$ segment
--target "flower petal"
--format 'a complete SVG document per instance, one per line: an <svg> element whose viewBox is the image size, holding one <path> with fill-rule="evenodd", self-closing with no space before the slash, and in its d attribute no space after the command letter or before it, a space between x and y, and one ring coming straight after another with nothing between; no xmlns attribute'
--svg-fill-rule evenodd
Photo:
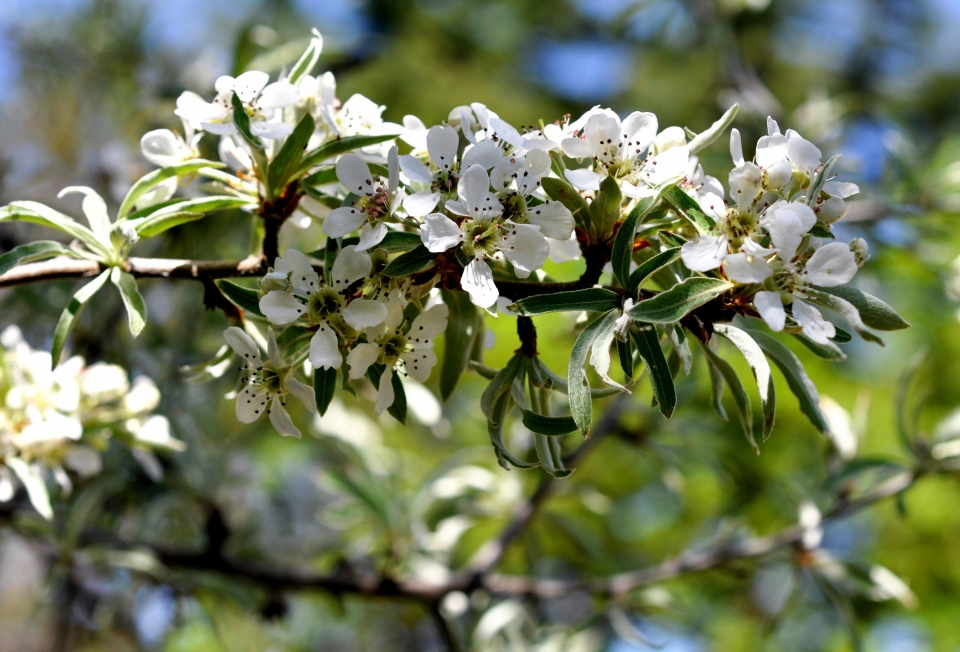
<svg viewBox="0 0 960 652"><path fill-rule="evenodd" d="M430 128L426 138L428 153L433 163L442 171L449 171L454 162L459 144L459 135L454 127L445 127L437 125Z"/></svg>
<svg viewBox="0 0 960 652"><path fill-rule="evenodd" d="M834 325L825 319L817 308L799 299L795 299L793 303L793 317L802 328L804 334L816 342L822 344L827 344L831 338L836 335L836 330Z"/></svg>
<svg viewBox="0 0 960 652"><path fill-rule="evenodd" d="M590 158L594 155L590 145L584 139L568 137L561 140L561 147L565 155L571 158L583 159L584 158Z"/></svg>
<svg viewBox="0 0 960 652"><path fill-rule="evenodd" d="M379 244L384 238L389 230L383 222L378 222L375 224L364 224L361 229L357 250L361 252L369 250Z"/></svg>
<svg viewBox="0 0 960 652"><path fill-rule="evenodd" d="M430 252L437 253L448 250L459 245L464 240L464 233L454 221L440 213L432 213L424 217L424 222L420 228L421 240Z"/></svg>
<svg viewBox="0 0 960 652"><path fill-rule="evenodd" d="M704 235L698 237L694 240L684 243L681 248L681 258L688 269L701 272L715 269L721 265L728 255L728 240L722 236L710 236Z"/></svg>
<svg viewBox="0 0 960 652"><path fill-rule="evenodd" d="M375 407L376 414L381 414L394 403L395 395L392 383L393 373L393 368L388 366L381 376L378 389L378 395Z"/></svg>
<svg viewBox="0 0 960 652"><path fill-rule="evenodd" d="M268 85L264 89L257 102L258 107L262 109L280 109L298 104L302 100L299 88L295 85L285 80L281 80Z"/></svg>
<svg viewBox="0 0 960 652"><path fill-rule="evenodd" d="M171 131L167 129L158 129L147 132L141 139L140 144L142 155L150 162L160 167L166 167L183 161L187 148L181 146L182 141Z"/></svg>
<svg viewBox="0 0 960 652"><path fill-rule="evenodd" d="M263 411L267 409L268 398L266 390L259 386L251 385L247 385L237 397L236 412L237 419L242 423L251 423L257 420Z"/></svg>
<svg viewBox="0 0 960 652"><path fill-rule="evenodd" d="M848 244L841 242L833 242L823 246L815 252L807 262L804 271L807 281L812 284L827 287L833 287L845 284L852 280L858 270L855 254L851 250Z"/></svg>
<svg viewBox="0 0 960 652"><path fill-rule="evenodd" d="M555 201L548 201L543 204L530 208L525 216L529 223L539 226L545 236L559 240L567 240L574 231L575 223L571 212L562 203Z"/></svg>
<svg viewBox="0 0 960 652"><path fill-rule="evenodd" d="M260 310L263 314L272 324L283 325L294 322L304 314L305 306L290 293L278 290L274 290L261 297L259 304Z"/></svg>
<svg viewBox="0 0 960 652"><path fill-rule="evenodd" d="M403 208L409 216L416 217L422 217L433 211L440 200L442 196L440 192L420 191L405 197L403 201Z"/></svg>
<svg viewBox="0 0 960 652"><path fill-rule="evenodd" d="M372 268L372 259L368 253L356 251L356 245L348 245L341 250L334 263L331 270L331 275L333 282L333 287L338 290L342 290L368 275Z"/></svg>
<svg viewBox="0 0 960 652"><path fill-rule="evenodd" d="M565 170L564 174L566 178L573 186L579 190L599 190L600 182L606 177L590 170L589 169L569 169Z"/></svg>
<svg viewBox="0 0 960 652"><path fill-rule="evenodd" d="M349 379L358 379L364 376L371 365L376 362L382 350L381 345L374 343L359 343L347 354L346 361L349 367Z"/></svg>
<svg viewBox="0 0 960 652"><path fill-rule="evenodd" d="M405 176L413 183L421 183L428 184L433 182L433 176L429 169L423 162L411 155L404 155L399 157L400 168Z"/></svg>
<svg viewBox="0 0 960 652"><path fill-rule="evenodd" d="M301 435L300 431L293 423L288 413L279 398L274 398L271 402L269 412L269 417L272 424L282 436L291 436L300 439Z"/></svg>
<svg viewBox="0 0 960 652"><path fill-rule="evenodd" d="M340 157L336 164L336 172L338 180L351 193L362 196L372 196L374 191L374 182L368 166L360 156L354 153L347 153Z"/></svg>
<svg viewBox="0 0 960 652"><path fill-rule="evenodd" d="M438 303L422 313L415 318L410 327L408 339L415 347L435 338L445 331L447 325L448 313L448 309L446 305L442 303Z"/></svg>
<svg viewBox="0 0 960 652"><path fill-rule="evenodd" d="M786 314L783 306L781 297L779 292L767 291L759 291L754 298L754 305L764 321L773 331L777 332L782 331L785 325Z"/></svg>
<svg viewBox="0 0 960 652"><path fill-rule="evenodd" d="M468 264L464 270L461 280L461 286L470 296L472 303L483 308L488 308L496 302L499 292L494 282L491 268L485 261L475 259Z"/></svg>
<svg viewBox="0 0 960 652"><path fill-rule="evenodd" d="M306 291L311 291L319 286L319 278L308 258L297 249L286 249L282 257L275 258L274 270L288 276L294 286Z"/></svg>
<svg viewBox="0 0 960 652"><path fill-rule="evenodd" d="M404 352L401 356L406 371L408 375L419 382L426 382L429 378L432 368L437 364L437 355L432 349L426 348Z"/></svg>
<svg viewBox="0 0 960 652"><path fill-rule="evenodd" d="M517 277L526 278L533 271L543 266L549 254L550 248L548 242L538 226L527 224L520 225L507 221L502 226L503 231L506 235L496 246L514 266Z"/></svg>
<svg viewBox="0 0 960 652"><path fill-rule="evenodd" d="M388 311L386 305L377 301L362 299L357 299L341 310L341 314L348 325L357 330L364 330L379 325L386 319Z"/></svg>
<svg viewBox="0 0 960 652"><path fill-rule="evenodd" d="M260 366L262 363L259 349L254 340L245 332L239 327L233 326L225 330L223 335L227 343L236 354L255 367Z"/></svg>
<svg viewBox="0 0 960 652"><path fill-rule="evenodd" d="M761 283L772 275L773 270L763 257L742 253L727 255L723 265L723 269L728 278L734 282L744 284Z"/></svg>
<svg viewBox="0 0 960 652"><path fill-rule="evenodd" d="M327 369L331 368L340 369L343 359L338 347L338 339L336 334L327 322L321 322L317 331L311 339L310 343L309 360L314 369Z"/></svg>
<svg viewBox="0 0 960 652"><path fill-rule="evenodd" d="M461 165L462 169L467 169L476 164L481 165L486 169L490 169L497 165L504 157L503 152L493 141L486 140L469 147L464 153Z"/></svg>
<svg viewBox="0 0 960 652"><path fill-rule="evenodd" d="M269 77L267 73L259 71L249 71L240 75L234 80L232 89L243 103L248 103L256 99L267 84Z"/></svg>
<svg viewBox="0 0 960 652"><path fill-rule="evenodd" d="M291 376L283 383L288 392L300 401L310 413L316 412L316 399L314 390L309 386L300 382Z"/></svg>

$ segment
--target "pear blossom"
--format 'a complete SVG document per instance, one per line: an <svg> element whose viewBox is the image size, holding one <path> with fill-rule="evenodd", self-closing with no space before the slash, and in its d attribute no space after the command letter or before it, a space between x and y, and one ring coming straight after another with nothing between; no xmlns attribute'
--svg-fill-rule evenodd
<svg viewBox="0 0 960 652"><path fill-rule="evenodd" d="M238 327L230 327L224 333L224 338L235 353L245 361L242 367L244 388L237 396L236 413L238 420L244 423L254 423L264 411L268 413L270 421L281 435L300 438L301 434L285 409L286 398L288 394L300 400L310 413L316 411L315 395L313 389L294 378L292 366L282 364L275 336L272 329L268 329L267 344L268 360L262 359L260 350L253 338Z"/></svg>
<svg viewBox="0 0 960 652"><path fill-rule="evenodd" d="M528 150L522 157L504 157L492 170L490 176L491 185L496 188L506 215L515 222L521 223L526 222L540 227L542 233L549 238L564 241L571 237L575 224L572 214L562 203L549 200L541 200L541 179L550 172L550 157L545 151L537 149Z"/></svg>
<svg viewBox="0 0 960 652"><path fill-rule="evenodd" d="M183 120L185 136L180 135L168 129L160 129L147 132L141 139L140 147L143 155L148 161L162 168L172 166L199 157L198 143L203 133L196 133L188 121ZM161 182L154 188L140 197L136 204L138 209L155 205L168 200L175 194L178 184L178 180L175 176Z"/></svg>
<svg viewBox="0 0 960 652"><path fill-rule="evenodd" d="M370 274L373 262L367 253L358 251L356 245L349 245L340 251L331 270L331 277L324 286L306 256L293 249L287 250L282 257L277 258L273 269L263 280L262 287L266 292L260 300L260 310L273 325L285 325L304 319L316 330L310 341L309 362L315 368L337 368L341 367L340 338L355 339L358 332L380 325L386 317L387 308L378 301L348 296L349 287Z"/></svg>
<svg viewBox="0 0 960 652"><path fill-rule="evenodd" d="M619 116L608 108L594 113L586 120L579 137L567 137L560 143L566 156L580 159L593 158L593 170L586 169L566 170L566 179L579 190L598 190L601 181L608 176L613 176L620 184L622 194L636 198L652 195L654 187L681 177L686 168L689 154L684 147L672 147L659 154L655 154L652 147L657 136L657 117L651 113L634 112L621 122Z"/></svg>
<svg viewBox="0 0 960 652"><path fill-rule="evenodd" d="M403 188L398 188L399 178L399 163L397 147L393 145L388 154L388 180L378 178L375 182L366 163L359 155L352 153L345 154L337 161L336 168L338 180L353 195L359 198L350 205L334 209L324 220L322 229L328 237L339 238L360 228L360 239L355 251L365 251L379 244L387 234L386 221L394 215L403 201L405 194Z"/></svg>
<svg viewBox="0 0 960 652"><path fill-rule="evenodd" d="M281 80L268 85L269 74L258 71L248 71L236 78L222 75L215 83L216 96L212 102L208 102L194 92L185 91L178 99L175 114L206 132L221 135L231 135L237 133L233 120L232 96L236 93L250 118L250 129L253 134L268 139L286 138L293 130L293 126L280 120L278 110L298 104L301 100L300 89L289 81Z"/></svg>
<svg viewBox="0 0 960 652"><path fill-rule="evenodd" d="M362 378L373 363L384 365L385 369L379 380L378 395L375 409L379 415L394 402L395 396L392 381L395 370L410 376L421 383L426 381L437 362L437 357L432 348L434 339L446 330L448 309L444 303L438 303L428 308L411 321L405 321L401 300L394 296L389 299L387 316L381 326L368 332L372 335L370 341L356 344L347 357L350 379Z"/></svg>
<svg viewBox="0 0 960 652"><path fill-rule="evenodd" d="M402 133L403 129L401 125L383 120L382 114L386 107L378 104L361 94L354 94L341 105L335 97L335 81L332 75L324 75L319 86L318 112L331 136L335 138L362 135L394 135ZM391 146L388 142L368 146L359 150L361 154L374 160L382 161Z"/></svg>

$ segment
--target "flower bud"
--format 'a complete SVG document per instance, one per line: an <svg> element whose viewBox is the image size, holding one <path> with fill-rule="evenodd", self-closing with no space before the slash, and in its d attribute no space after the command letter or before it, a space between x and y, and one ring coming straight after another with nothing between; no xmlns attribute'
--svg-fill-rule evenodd
<svg viewBox="0 0 960 652"><path fill-rule="evenodd" d="M844 200L838 197L831 197L819 205L818 212L819 218L825 223L830 224L839 220L846 213L846 206Z"/></svg>
<svg viewBox="0 0 960 652"><path fill-rule="evenodd" d="M274 290L285 291L290 287L288 275L280 272L272 271L264 276L260 281L260 288L262 293L267 293Z"/></svg>
<svg viewBox="0 0 960 652"><path fill-rule="evenodd" d="M682 128L676 126L672 126L665 129L656 136L654 143L654 153L658 154L668 150L674 147L679 147L686 144L686 134Z"/></svg>
<svg viewBox="0 0 960 652"><path fill-rule="evenodd" d="M614 328L614 336L620 341L625 342L629 341L629 329L633 321L627 313L633 306L634 304L633 300L629 298L625 300L623 307L623 314L615 321Z"/></svg>
<svg viewBox="0 0 960 652"><path fill-rule="evenodd" d="M868 245L866 241L862 238L857 238L850 242L850 250L854 253L857 266L860 267L869 260Z"/></svg>

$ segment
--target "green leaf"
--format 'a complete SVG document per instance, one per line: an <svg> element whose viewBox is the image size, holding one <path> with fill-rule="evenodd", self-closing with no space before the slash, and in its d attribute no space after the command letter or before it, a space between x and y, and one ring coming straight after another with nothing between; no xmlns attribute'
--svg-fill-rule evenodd
<svg viewBox="0 0 960 652"><path fill-rule="evenodd" d="M798 399L801 410L818 430L826 435L830 430L819 406L820 399L816 388L807 375L799 359L784 345L776 339L765 333L757 331L751 331L751 335L767 356L778 367L785 377L792 392Z"/></svg>
<svg viewBox="0 0 960 652"><path fill-rule="evenodd" d="M420 234L398 231L389 231L377 247L389 253L408 251L422 244L421 238Z"/></svg>
<svg viewBox="0 0 960 652"><path fill-rule="evenodd" d="M703 277L691 277L654 297L640 301L628 311L629 316L639 321L658 323L671 323L679 320L696 308L710 301L734 286L730 283L719 279Z"/></svg>
<svg viewBox="0 0 960 652"><path fill-rule="evenodd" d="M559 441L544 435L535 433L534 438L535 448L541 468L555 478L564 478L569 476L573 470L563 468L563 463L559 449Z"/></svg>
<svg viewBox="0 0 960 652"><path fill-rule="evenodd" d="M146 324L146 307L143 299L138 289L136 279L130 274L122 271L117 266L112 269L110 280L118 289L122 298L128 317L128 324L131 334L136 339Z"/></svg>
<svg viewBox="0 0 960 652"><path fill-rule="evenodd" d="M607 176L600 184L599 190L589 207L590 224L588 230L594 234L597 241L604 242L611 232L614 224L619 220L622 200L622 195L617 182L612 176Z"/></svg>
<svg viewBox="0 0 960 652"><path fill-rule="evenodd" d="M632 345L630 340L624 341L617 339L616 343L620 365L625 377L625 383L629 384L632 380L635 372Z"/></svg>
<svg viewBox="0 0 960 652"><path fill-rule="evenodd" d="M78 316L89 300L103 287L112 271L108 269L77 291L63 312L55 328L52 351L52 365L55 369L59 362L67 338L71 332Z"/></svg>
<svg viewBox="0 0 960 652"><path fill-rule="evenodd" d="M303 178L302 184L309 187L326 185L334 183L338 183L338 179L335 166L330 166L332 167L323 168Z"/></svg>
<svg viewBox="0 0 960 652"><path fill-rule="evenodd" d="M392 140L397 138L397 134L383 134L381 135L368 135L340 137L325 143L305 155L300 163L298 174L313 168L326 160L347 152Z"/></svg>
<svg viewBox="0 0 960 652"><path fill-rule="evenodd" d="M721 118L714 123L709 128L692 139L686 146L689 153L693 155L704 149L716 140L732 123L739 110L739 104L734 104L731 108L726 111Z"/></svg>
<svg viewBox="0 0 960 652"><path fill-rule="evenodd" d="M648 278L661 269L679 259L681 250L680 247L672 247L657 254L640 264L629 277L628 286L631 295L635 295L637 289L641 287Z"/></svg>
<svg viewBox="0 0 960 652"><path fill-rule="evenodd" d="M250 119L240 98L234 93L231 99L233 114L233 121L240 134L250 147L252 156L256 164L257 169L263 174L267 169L267 157L262 143L258 137L251 132Z"/></svg>
<svg viewBox="0 0 960 652"><path fill-rule="evenodd" d="M407 411L407 402L404 388L398 373L391 374L391 384L393 388L395 397L392 405L387 408L387 412L397 420L401 424L406 425ZM367 376L375 388L379 388L380 380L382 375L386 370L384 365L377 363L370 366L367 371Z"/></svg>
<svg viewBox="0 0 960 652"><path fill-rule="evenodd" d="M423 271L435 265L435 260L440 254L430 252L424 245L421 244L413 249L399 256L389 263L381 272L382 275L390 277L402 277Z"/></svg>
<svg viewBox="0 0 960 652"><path fill-rule="evenodd" d="M656 201L656 197L647 197L639 200L635 207L624 220L616 234L612 250L611 261L615 277L623 289L631 289L629 284L630 272L630 264L632 260L634 242L637 226Z"/></svg>
<svg viewBox="0 0 960 652"><path fill-rule="evenodd" d="M791 333L799 341L809 350L820 358L835 361L842 361L846 359L846 354L832 342L822 344L814 341L802 333Z"/></svg>
<svg viewBox="0 0 960 652"><path fill-rule="evenodd" d="M844 318L856 333L866 340L885 346L883 339L867 329L861 318L859 311L854 304L839 296L811 289L807 289L806 294L811 297L812 302L835 312Z"/></svg>
<svg viewBox="0 0 960 652"><path fill-rule="evenodd" d="M18 265L44 260L58 256L66 256L74 258L80 258L80 252L75 249L54 241L39 241L18 246L0 256L0 276Z"/></svg>
<svg viewBox="0 0 960 652"><path fill-rule="evenodd" d="M323 40L319 33L315 32L315 36L310 41L310 43L306 50L292 68L288 77L288 81L293 84L297 83L301 77L310 73L318 62L322 52Z"/></svg>
<svg viewBox="0 0 960 652"><path fill-rule="evenodd" d="M225 168L224 164L218 162L200 159L196 159L152 171L139 179L128 192L121 205L118 212L118 218L123 218L127 216L141 197L167 179L189 175L203 168Z"/></svg>
<svg viewBox="0 0 960 652"><path fill-rule="evenodd" d="M231 196L212 196L186 200L165 206L144 217L129 220L128 224L143 238L153 237L169 229L184 223L200 219L210 212L244 207L253 205L253 200L246 198Z"/></svg>
<svg viewBox="0 0 960 652"><path fill-rule="evenodd" d="M549 197L563 204L572 214L577 225L587 231L589 212L588 205L578 190L562 178L544 177L541 181L542 187Z"/></svg>
<svg viewBox="0 0 960 652"><path fill-rule="evenodd" d="M844 285L835 287L815 287L819 291L839 297L853 305L858 311L863 324L870 328L882 331L893 331L908 328L912 326L907 322L889 305L880 299L849 285Z"/></svg>
<svg viewBox="0 0 960 652"><path fill-rule="evenodd" d="M753 416L749 397L743 385L732 366L725 360L711 350L709 346L703 345L702 347L708 359L709 364L714 366L731 390L740 419L742 428L748 441L759 455L759 449L753 434Z"/></svg>
<svg viewBox="0 0 960 652"><path fill-rule="evenodd" d="M708 361L707 365L711 384L711 404L714 410L723 421L729 420L723 405L723 398L725 385L723 377L719 370Z"/></svg>
<svg viewBox="0 0 960 652"><path fill-rule="evenodd" d="M215 283L225 297L232 303L243 310L258 316L263 317L259 307L259 295L258 290L241 286L231 281L224 279L215 280Z"/></svg>
<svg viewBox="0 0 960 652"><path fill-rule="evenodd" d="M440 371L439 386L442 401L446 402L453 393L468 363L475 338L480 337L483 331L483 323L482 318L466 292L441 290L442 299L449 309L447 329L444 333L444 355Z"/></svg>
<svg viewBox="0 0 960 652"><path fill-rule="evenodd" d="M267 186L271 197L278 197L280 193L293 178L303 158L305 150L315 130L315 121L310 114L306 113L300 120L291 134L284 142L282 146L269 164L267 175Z"/></svg>
<svg viewBox="0 0 960 652"><path fill-rule="evenodd" d="M576 422L570 416L556 417L545 416L527 410L521 409L523 425L533 432L548 436L555 436L564 435L576 431L578 428Z"/></svg>
<svg viewBox="0 0 960 652"><path fill-rule="evenodd" d="M687 239L681 236L664 229L660 229L657 233L658 238L663 246L667 248L678 248L687 242Z"/></svg>
<svg viewBox="0 0 960 652"><path fill-rule="evenodd" d="M589 437L592 425L592 402L590 388L586 373L584 369L588 355L594 342L609 320L618 318L617 311L613 310L607 313L590 324L580 333L572 349L568 369L568 394L571 413L578 427L585 437Z"/></svg>
<svg viewBox="0 0 960 652"><path fill-rule="evenodd" d="M639 354L648 368L650 381L654 396L661 412L665 418L671 418L677 403L677 397L672 374L662 349L656 327L651 324L635 324L631 332Z"/></svg>
<svg viewBox="0 0 960 652"><path fill-rule="evenodd" d="M683 218L692 224L700 234L706 234L713 228L714 222L705 214L696 201L680 188L674 184L669 186L663 191L662 195L665 201Z"/></svg>
<svg viewBox="0 0 960 652"><path fill-rule="evenodd" d="M0 212L0 222L7 221L18 221L38 224L59 230L80 241L91 251L103 257L107 257L113 254L111 250L93 234L93 232L70 217L40 203L31 201L19 201L11 203Z"/></svg>
<svg viewBox="0 0 960 652"><path fill-rule="evenodd" d="M511 311L522 316L531 316L560 311L574 311L605 312L620 306L620 297L615 292L602 288L589 288L585 289L533 296L522 299L508 306Z"/></svg>
<svg viewBox="0 0 960 652"><path fill-rule="evenodd" d="M495 374L481 396L481 410L487 418L488 434L502 468L509 469L511 465L520 468L533 468L538 464L525 462L517 458L507 449L502 440L503 423L514 404L511 393L514 382L523 369L523 356L519 351L511 359L506 366Z"/></svg>
<svg viewBox="0 0 960 652"><path fill-rule="evenodd" d="M493 413L493 409L497 399L505 392L509 392L511 386L514 380L520 372L522 365L522 355L519 351L510 360L505 367L497 372L493 377L485 389L481 396L480 406L482 413L490 419Z"/></svg>
<svg viewBox="0 0 960 652"><path fill-rule="evenodd" d="M774 384L769 364L761 348L748 333L729 324L714 324L714 332L729 340L742 354L750 367L758 386L762 412L762 438L765 442L770 435L774 423L776 411L776 401Z"/></svg>
<svg viewBox="0 0 960 652"><path fill-rule="evenodd" d="M567 380L555 374L538 358L533 358L530 363L536 368L534 373L543 380L541 386L553 389L563 394L568 394L569 390ZM591 396L595 398L602 398L623 392L620 388L607 387L602 388L591 388ZM484 372L478 369L478 373L484 376ZM474 364L475 369L478 365Z"/></svg>
<svg viewBox="0 0 960 652"><path fill-rule="evenodd" d="M338 382L338 370L332 367L327 369L314 369L314 390L318 413L323 416L333 399Z"/></svg>
<svg viewBox="0 0 960 652"><path fill-rule="evenodd" d="M824 185L831 177L833 169L837 162L842 156L838 154L832 157L821 166L820 170L811 181L806 200L807 205L813 207L817 200Z"/></svg>

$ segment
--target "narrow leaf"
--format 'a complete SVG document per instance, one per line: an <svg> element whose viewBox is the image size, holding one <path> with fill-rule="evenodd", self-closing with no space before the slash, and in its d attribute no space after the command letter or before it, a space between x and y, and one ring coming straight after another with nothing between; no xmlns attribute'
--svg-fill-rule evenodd
<svg viewBox="0 0 960 652"><path fill-rule="evenodd" d="M807 336L801 333L793 333L792 335L799 341L809 350L820 358L835 361L842 361L846 359L846 354L837 346L832 342L822 344L814 341Z"/></svg>
<svg viewBox="0 0 960 652"><path fill-rule="evenodd" d="M592 404L590 388L586 373L584 369L588 355L596 338L609 320L617 318L617 311L611 311L588 325L581 333L572 348L568 370L568 393L570 409L573 417L584 437L589 437L592 425Z"/></svg>
<svg viewBox="0 0 960 652"><path fill-rule="evenodd" d="M630 289L629 279L630 275L630 264L632 260L634 242L637 226L656 201L656 197L647 197L639 200L635 207L624 220L616 234L612 250L611 261L615 277L623 289Z"/></svg>
<svg viewBox="0 0 960 652"><path fill-rule="evenodd" d="M749 397L743 385L732 366L704 344L703 349L707 356L709 364L713 365L723 378L730 389L739 415L743 431L748 441L759 455L759 449L753 434L753 416Z"/></svg>
<svg viewBox="0 0 960 652"><path fill-rule="evenodd" d="M307 113L300 120L291 134L284 142L280 149L269 164L267 176L267 186L272 197L279 196L283 188L291 181L303 158L304 152L315 129L315 122L311 114Z"/></svg>
<svg viewBox="0 0 960 652"><path fill-rule="evenodd" d="M338 377L338 370L332 367L327 369L316 369L314 372L314 390L318 413L323 416L333 399L337 385Z"/></svg>
<svg viewBox="0 0 960 652"><path fill-rule="evenodd" d="M522 423L532 432L548 436L555 436L564 435L576 431L578 428L576 422L570 416L556 417L545 416L526 410L521 410L522 414Z"/></svg>
<svg viewBox="0 0 960 652"><path fill-rule="evenodd" d="M522 299L508 306L511 311L523 316L531 316L560 311L606 312L620 305L620 298L615 292L602 288L588 288L586 289L532 296Z"/></svg>
<svg viewBox="0 0 960 652"><path fill-rule="evenodd" d="M662 195L664 199L681 217L685 219L695 227L699 233L703 234L707 233L713 228L714 224L713 220L708 217L693 198L674 184L669 186L663 191Z"/></svg>
<svg viewBox="0 0 960 652"><path fill-rule="evenodd" d="M635 295L637 289L639 289L648 278L664 267L676 261L680 256L681 247L672 247L657 254L640 264L629 277L628 286L631 295Z"/></svg>
<svg viewBox="0 0 960 652"><path fill-rule="evenodd" d="M310 41L309 45L303 54L293 66L288 77L288 81L293 84L297 83L302 76L310 74L319 60L322 50L323 40L319 33L315 31L315 35Z"/></svg>
<svg viewBox="0 0 960 652"><path fill-rule="evenodd" d="M306 154L300 163L298 174L310 169L331 158L347 152L392 140L397 138L397 134L382 134L380 135L368 135L340 137L327 142Z"/></svg>
<svg viewBox="0 0 960 652"><path fill-rule="evenodd" d="M825 183L830 180L834 166L841 157L838 153L832 157L821 166L820 170L811 181L806 200L807 205L812 207L816 202Z"/></svg>
<svg viewBox="0 0 960 652"><path fill-rule="evenodd" d="M791 390L798 400L802 411L816 428L822 433L827 434L829 430L826 420L819 407L820 401L817 389L807 375L799 359L784 345L776 339L765 333L757 331L751 331L751 335L767 356L778 367L785 377Z"/></svg>
<svg viewBox="0 0 960 652"><path fill-rule="evenodd" d="M446 402L453 393L468 363L475 338L481 336L483 323L477 307L472 304L469 295L465 292L441 290L441 297L449 309L447 329L444 333L444 355L440 371L439 386L442 401Z"/></svg>
<svg viewBox="0 0 960 652"><path fill-rule="evenodd" d="M393 277L401 277L420 272L425 270L435 265L435 260L439 254L431 253L422 243L413 249L399 256L390 262L381 272L384 276Z"/></svg>
<svg viewBox="0 0 960 652"><path fill-rule="evenodd" d="M600 184L600 189L589 206L590 225L594 234L599 241L604 241L619 217L622 200L622 195L617 182L612 176L607 176Z"/></svg>
<svg viewBox="0 0 960 652"><path fill-rule="evenodd" d="M186 176L194 173L203 168L212 168L216 169L225 168L223 163L200 159L196 159L155 170L141 177L129 190L118 211L118 218L124 218L132 211L137 201L144 195L164 181L171 178Z"/></svg>
<svg viewBox="0 0 960 652"><path fill-rule="evenodd" d="M633 351L633 347L631 341L622 341L617 338L616 343L620 365L624 373L626 383L629 384L632 380L635 372L634 368Z"/></svg>
<svg viewBox="0 0 960 652"><path fill-rule="evenodd" d="M855 332L865 340L874 342L884 347L884 340L865 327L858 310L850 301L833 294L809 289L805 292L811 295L814 303L834 311L845 319Z"/></svg>
<svg viewBox="0 0 960 652"><path fill-rule="evenodd" d="M758 386L763 419L762 424L762 438L765 442L770 434L774 424L776 409L776 402L774 384L769 364L761 348L748 333L729 324L714 324L714 331L732 343L742 354L750 367Z"/></svg>
<svg viewBox="0 0 960 652"><path fill-rule="evenodd" d="M648 368L648 373L654 397L664 418L670 418L675 410L677 399L673 378L669 365L663 353L656 327L651 324L636 324L631 332L639 354Z"/></svg>
<svg viewBox="0 0 960 652"><path fill-rule="evenodd" d="M100 241L93 232L70 217L40 203L31 201L19 201L11 203L0 211L0 221L20 221L38 224L59 230L82 242L89 250L107 257L111 253L107 248L106 244Z"/></svg>
<svg viewBox="0 0 960 652"><path fill-rule="evenodd" d="M67 338L71 332L78 316L88 301L103 287L112 272L108 269L77 291L63 312L55 328L52 351L52 364L54 369L58 364Z"/></svg>
<svg viewBox="0 0 960 652"><path fill-rule="evenodd" d="M138 289L136 280L131 274L121 271L119 267L114 267L111 273L111 282L118 288L128 316L128 325L132 336L136 338L143 329L146 323L146 308L143 298Z"/></svg>
<svg viewBox="0 0 960 652"><path fill-rule="evenodd" d="M739 104L734 104L715 122L706 130L695 137L686 145L688 152L692 155L696 154L714 142L732 123L736 116L739 110Z"/></svg>
<svg viewBox="0 0 960 652"><path fill-rule="evenodd" d="M258 316L263 317L259 307L259 294L257 290L241 286L231 281L224 279L215 280L215 283L225 297L232 303L243 310Z"/></svg>
<svg viewBox="0 0 960 652"><path fill-rule="evenodd" d="M652 298L640 301L627 312L630 316L639 321L658 323L671 323L679 320L696 308L708 302L734 286L730 283L719 279L703 277L691 277Z"/></svg>
<svg viewBox="0 0 960 652"><path fill-rule="evenodd" d="M54 241L39 241L18 246L0 256L0 276L18 265L40 261L59 256L66 256L74 258L80 258L80 252L75 249Z"/></svg>
<svg viewBox="0 0 960 652"><path fill-rule="evenodd" d="M903 319L893 308L880 299L849 285L833 287L816 287L819 291L839 297L854 305L859 312L862 321L867 327L882 331L892 331L909 328L910 324Z"/></svg>
<svg viewBox="0 0 960 652"><path fill-rule="evenodd" d="M560 202L571 212L577 225L585 231L588 227L588 205L578 190L568 183L565 179L552 177L544 177L541 181L542 187L550 198Z"/></svg>
<svg viewBox="0 0 960 652"><path fill-rule="evenodd" d="M389 231L381 242L376 246L389 253L408 251L422 244L421 238L419 234L399 231Z"/></svg>

